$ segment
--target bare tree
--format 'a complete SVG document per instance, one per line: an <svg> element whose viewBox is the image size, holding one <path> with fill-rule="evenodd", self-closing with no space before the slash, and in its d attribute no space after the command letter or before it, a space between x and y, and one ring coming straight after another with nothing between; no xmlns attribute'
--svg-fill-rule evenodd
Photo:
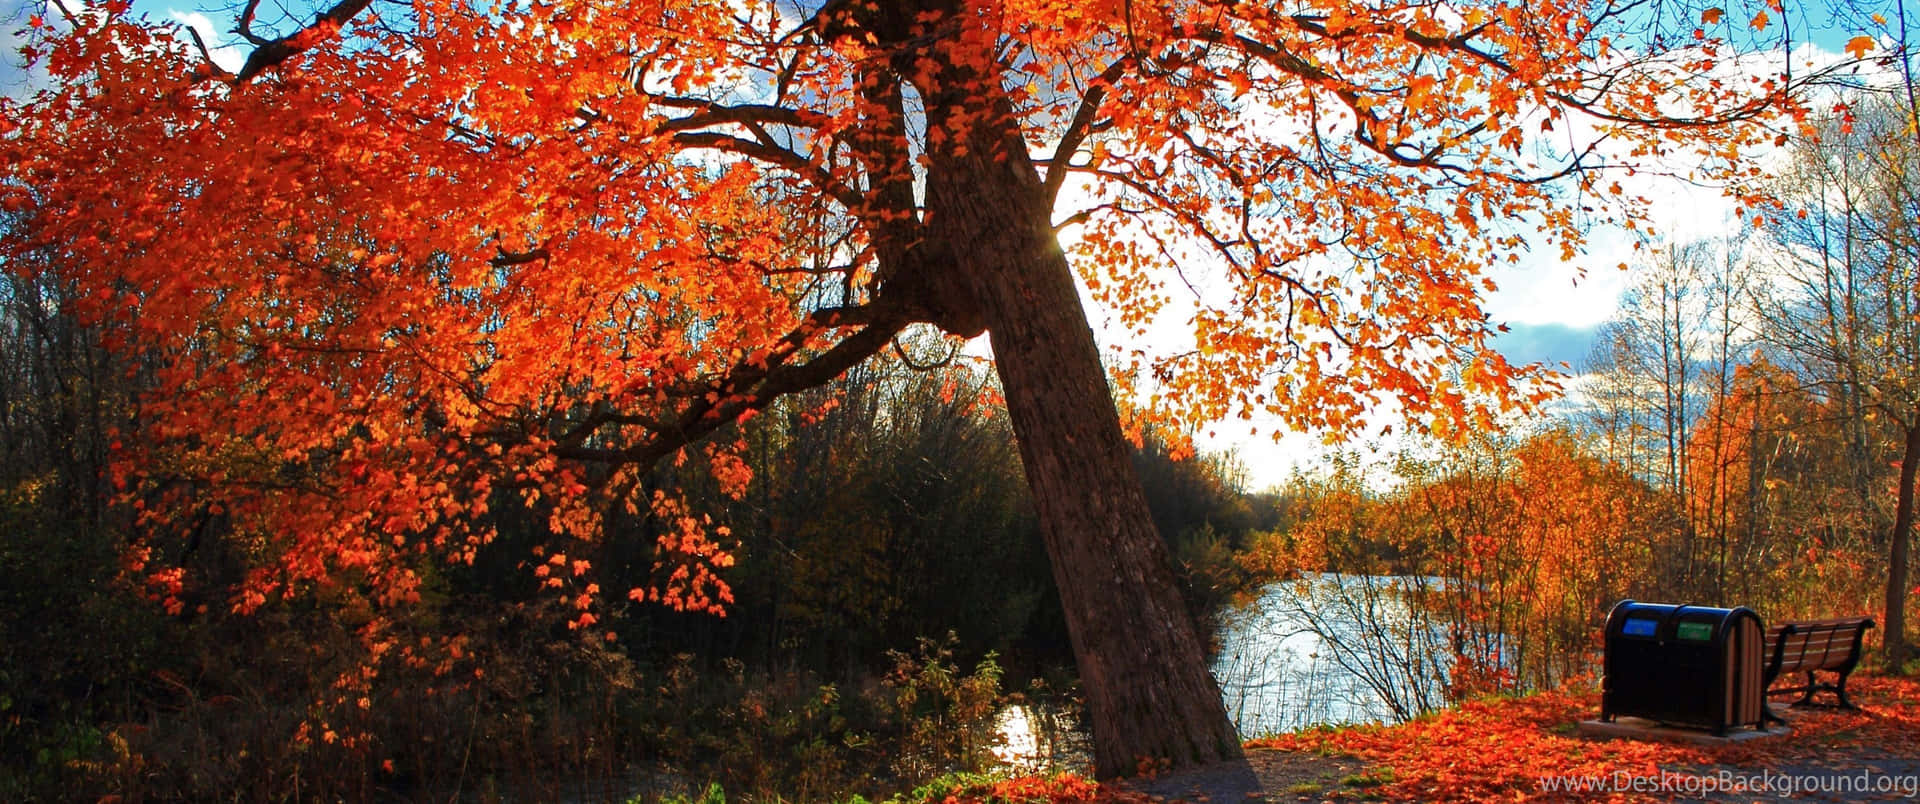
<svg viewBox="0 0 1920 804"><path fill-rule="evenodd" d="M1782 175L1778 193L1785 206L1779 222L1769 230L1779 248L1773 280L1758 302L1767 339L1798 364L1796 368L1845 422L1842 435L1850 484L1888 557L1884 644L1888 666L1898 669L1907 657L1905 614L1916 470L1920 470L1920 292L1920 228L1914 216L1920 213L1920 140L1916 140L1914 96L1910 81L1896 92L1862 95L1794 145L1794 166ZM1889 451L1897 455L1899 471L1890 516L1880 470Z"/></svg>

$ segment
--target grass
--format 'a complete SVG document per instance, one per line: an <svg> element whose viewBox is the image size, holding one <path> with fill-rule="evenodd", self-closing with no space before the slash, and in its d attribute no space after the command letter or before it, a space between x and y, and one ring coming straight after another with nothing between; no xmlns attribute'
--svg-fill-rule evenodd
<svg viewBox="0 0 1920 804"><path fill-rule="evenodd" d="M1377 769L1350 775L1341 779L1341 785L1346 787L1363 788L1369 788L1382 786L1393 782L1394 772L1390 769Z"/></svg>

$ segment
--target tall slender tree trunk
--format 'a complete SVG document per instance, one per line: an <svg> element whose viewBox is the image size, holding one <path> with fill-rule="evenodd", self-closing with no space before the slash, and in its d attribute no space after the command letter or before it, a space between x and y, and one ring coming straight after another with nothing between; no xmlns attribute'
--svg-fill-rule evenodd
<svg viewBox="0 0 1920 804"><path fill-rule="evenodd" d="M1890 552L1888 589L1883 637L1886 663L1890 671L1897 674L1903 671L1909 651L1905 638L1905 608L1908 585L1908 565L1914 514L1914 486L1916 471L1920 466L1920 411L1911 411L1906 422L1906 435L1901 464L1901 484ZM1920 145L1920 85L1914 71L1915 60L1910 56L1900 60L1905 93L1907 133ZM1898 52L1911 54L1911 43L1907 4L1897 4L1898 16ZM1912 331L1910 322L1906 327L1908 332Z"/></svg>
<svg viewBox="0 0 1920 804"><path fill-rule="evenodd" d="M1051 203L1004 100L992 89L929 98L928 125L958 139L933 157L927 179L924 248L940 250L929 267L946 275L931 282L951 297L939 306L984 326L990 334L997 368L1069 628L1094 738L1096 774L1104 778L1134 774L1145 760L1187 765L1241 757L1240 744L1177 588L1165 543L1157 533L1119 421L1096 342L1067 262L1051 227Z"/></svg>
<svg viewBox="0 0 1920 804"><path fill-rule="evenodd" d="M1239 743L1177 587L1164 541L1156 531L1133 467L1095 345L1065 261L1055 253L998 267L1008 270L991 284L987 307L996 362L1055 575L1086 694L1096 746L1097 773L1103 777L1131 774L1142 759L1167 759L1182 765L1240 756Z"/></svg>
<svg viewBox="0 0 1920 804"><path fill-rule="evenodd" d="M1915 478L1920 466L1920 422L1909 421L1904 428L1904 444L1900 465L1898 497L1894 524L1890 538L1888 578L1884 610L1883 653L1888 670L1895 673L1901 672L1909 653L1905 637L1905 613L1908 585L1908 566L1915 506Z"/></svg>

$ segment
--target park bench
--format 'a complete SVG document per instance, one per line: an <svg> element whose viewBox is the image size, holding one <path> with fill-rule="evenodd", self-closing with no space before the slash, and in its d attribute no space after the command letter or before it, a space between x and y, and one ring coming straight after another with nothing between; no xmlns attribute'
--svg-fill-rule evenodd
<svg viewBox="0 0 1920 804"><path fill-rule="evenodd" d="M1813 621L1779 623L1767 631L1763 686L1769 696L1800 693L1802 697L1793 705L1812 705L1815 692L1828 691L1835 693L1841 708L1858 709L1847 699L1846 679L1861 659L1865 630L1876 625L1870 617L1847 617ZM1805 673L1806 685L1773 689L1775 681L1791 673ZM1820 684L1815 676L1816 670L1837 673L1837 682Z"/></svg>

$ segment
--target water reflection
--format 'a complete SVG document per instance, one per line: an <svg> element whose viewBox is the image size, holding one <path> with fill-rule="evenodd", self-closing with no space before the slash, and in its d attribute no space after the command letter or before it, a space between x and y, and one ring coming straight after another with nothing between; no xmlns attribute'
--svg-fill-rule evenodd
<svg viewBox="0 0 1920 804"><path fill-rule="evenodd" d="M1039 752L1040 742L1028 707L1021 705L1013 705L1002 711L998 716L995 728L1000 740L993 750L996 759L1003 764L1020 768L1036 763L1043 757Z"/></svg>
<svg viewBox="0 0 1920 804"><path fill-rule="evenodd" d="M1085 774L1091 770L1091 743L1073 714L1057 706L1016 704L1003 709L996 718L995 729L999 739L993 753L1003 769L1020 775L1065 772Z"/></svg>
<svg viewBox="0 0 1920 804"><path fill-rule="evenodd" d="M1268 586L1254 603L1223 613L1220 635L1221 649L1211 668L1221 686L1228 712L1243 736L1250 737L1320 725L1402 720L1443 705L1448 664L1443 631L1408 604L1408 596L1437 588L1437 579L1316 574Z"/></svg>

